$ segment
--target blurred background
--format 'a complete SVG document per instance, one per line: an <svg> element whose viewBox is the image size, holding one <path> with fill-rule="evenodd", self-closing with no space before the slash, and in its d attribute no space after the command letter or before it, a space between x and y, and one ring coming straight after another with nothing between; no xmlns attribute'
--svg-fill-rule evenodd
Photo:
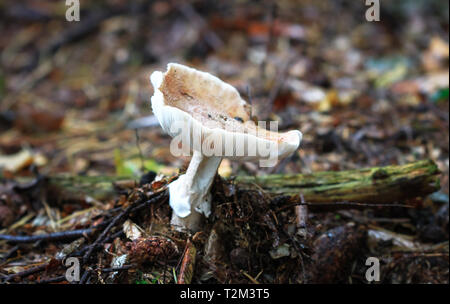
<svg viewBox="0 0 450 304"><path fill-rule="evenodd" d="M224 161L220 169L220 175L308 172L324 170L341 170L379 165L400 164L428 158L434 160L443 172L442 189L448 195L449 65L449 1L402 1L380 0L380 22L367 22L365 1L245 1L88 1L80 0L80 22L68 22L65 17L68 7L63 0L45 1L23 1L1 0L0 9L0 176L7 178L31 175L30 165L34 165L43 174L104 175L139 175L148 170L171 175L187 164L188 159L174 158L169 151L170 139L151 116L150 98L153 93L148 76L155 70L165 71L167 62L182 63L213 74L236 87L246 101L251 100L254 114L261 119L279 121L279 130L299 129L305 134L301 147L293 156L272 168L259 168L255 164ZM142 127L135 131L129 124Z"/></svg>

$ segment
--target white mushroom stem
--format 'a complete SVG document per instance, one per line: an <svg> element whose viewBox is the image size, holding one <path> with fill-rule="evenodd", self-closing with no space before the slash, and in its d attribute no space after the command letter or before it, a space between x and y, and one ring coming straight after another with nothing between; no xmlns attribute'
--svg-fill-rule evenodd
<svg viewBox="0 0 450 304"><path fill-rule="evenodd" d="M177 230L189 230L194 232L200 230L203 216L209 217L211 210L211 196L210 189L222 158L214 156L210 157L206 157L199 152L194 150L192 158L186 173L182 175L175 181L169 185L170 198L169 203L173 210L171 223Z"/></svg>

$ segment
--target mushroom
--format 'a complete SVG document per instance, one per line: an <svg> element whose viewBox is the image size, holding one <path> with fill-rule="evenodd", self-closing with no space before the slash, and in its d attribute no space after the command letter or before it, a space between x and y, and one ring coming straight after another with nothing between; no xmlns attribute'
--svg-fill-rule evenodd
<svg viewBox="0 0 450 304"><path fill-rule="evenodd" d="M251 119L249 112L249 106L240 96L235 88L212 75L180 64L170 63L166 73L158 71L153 72L150 79L154 89L154 94L151 99L152 109L164 131L173 137L170 148L172 153L176 156L188 156L192 153L192 158L185 174L181 175L174 181L169 184L169 203L173 211L171 223L178 230L189 230L193 232L200 230L203 216L209 217L211 210L211 196L210 189L219 166L223 157L227 157L233 160L252 161L260 161L260 166L273 166L279 158L283 158L295 151L298 147L302 138L302 133L296 130L282 133L266 130L265 126L256 125ZM272 122L271 128L277 124Z"/></svg>

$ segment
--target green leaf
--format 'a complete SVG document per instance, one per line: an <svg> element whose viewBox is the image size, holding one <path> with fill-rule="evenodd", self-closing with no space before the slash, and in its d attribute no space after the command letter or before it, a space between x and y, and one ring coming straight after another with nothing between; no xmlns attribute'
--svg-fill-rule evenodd
<svg viewBox="0 0 450 304"><path fill-rule="evenodd" d="M158 172L162 167L162 165L158 164L156 161L152 160L145 160L144 162L144 166L146 170L151 171Z"/></svg>
<svg viewBox="0 0 450 304"><path fill-rule="evenodd" d="M116 148L114 151L114 162L116 169L116 174L120 176L125 175L126 170L124 165L124 161L121 154L120 150Z"/></svg>
<svg viewBox="0 0 450 304"><path fill-rule="evenodd" d="M124 160L122 155L119 149L114 149L114 161L116 169L116 174L120 176L138 176L142 174L141 170L142 162L140 158L135 158ZM149 160L144 160L144 170L158 172L164 166L151 159L147 159Z"/></svg>
<svg viewBox="0 0 450 304"><path fill-rule="evenodd" d="M450 99L449 98L449 88L444 88L437 90L433 95L432 93L431 99L434 103L441 101Z"/></svg>

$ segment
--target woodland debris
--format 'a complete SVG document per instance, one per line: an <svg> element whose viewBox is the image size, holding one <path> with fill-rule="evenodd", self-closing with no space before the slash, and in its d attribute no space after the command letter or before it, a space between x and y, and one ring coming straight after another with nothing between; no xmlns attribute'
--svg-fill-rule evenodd
<svg viewBox="0 0 450 304"><path fill-rule="evenodd" d="M205 245L204 252L204 258L207 262L214 263L223 261L225 254L224 246L223 242L223 238L220 231L219 225L215 225L211 230L207 241Z"/></svg>
<svg viewBox="0 0 450 304"><path fill-rule="evenodd" d="M300 129L305 134L301 149L271 168L262 168L253 163L222 162L211 188L214 211L191 241L198 250L190 283L278 283L293 284L313 282L320 275L341 271L332 278L346 283L367 284L365 260L370 256L380 258L381 283L449 283L448 230L449 138L448 1L386 1L381 7L384 27L364 21L361 3L339 0L323 6L314 1L278 2L267 5L253 1L196 1L186 5L171 1L133 1L125 4L115 0L83 2L80 22L66 23L62 1L30 1L2 0L0 47L0 155L10 157L28 149L33 155L9 171L10 159L0 169L0 234L23 237L97 227L95 233L75 239L18 243L0 240L0 282L5 283L67 284L62 257L81 257L92 251L87 263L82 263L82 283L160 284L177 282L189 235L170 229L171 210L165 186L176 179L189 159L172 155L168 149L171 138L162 134L155 115L127 123L139 117L150 115L149 97L153 92L147 77L153 70L162 68L170 57L216 75L233 86L252 106L250 116L261 114L279 123L279 130ZM180 251L172 257L161 256L140 264L128 261L127 241L139 236L135 227L143 227L139 237L172 239ZM442 173L425 168L421 173L401 173L395 183L381 171L372 176L362 172L392 164L395 170L431 158ZM345 225L356 221L355 227L368 227L368 236L352 259L337 254L343 250L352 256L354 232ZM318 274L314 266L331 253L337 262ZM133 208L94 244L107 226L131 204ZM289 247L290 256L273 259L269 253L280 247ZM314 243L316 237L341 228L345 233ZM37 166L43 175L33 174L32 167ZM148 244L153 255L157 249ZM126 222L134 224L124 230ZM161 189L164 194L152 196Z"/></svg>
<svg viewBox="0 0 450 304"><path fill-rule="evenodd" d="M178 278L178 284L190 284L192 281L193 276L195 267L196 257L197 252L196 248L193 243L189 240L187 242L185 251L183 257Z"/></svg>
<svg viewBox="0 0 450 304"><path fill-rule="evenodd" d="M27 166L31 165L33 162L33 157L32 153L28 150L22 150L22 151L13 155L0 155L0 169L3 169L9 171L13 173L19 171Z"/></svg>
<svg viewBox="0 0 450 304"><path fill-rule="evenodd" d="M86 237L90 235L95 232L98 227L92 227L94 228L81 229L66 231L52 233L46 234L42 234L27 236L22 236L8 235L0 234L0 240L5 240L12 243L33 243L39 241L65 241L75 239L81 237Z"/></svg>
<svg viewBox="0 0 450 304"><path fill-rule="evenodd" d="M136 264L140 265L153 262L158 261L170 260L179 253L178 247L173 241L168 238L161 236L152 236L148 237L140 237L126 244L128 248L128 253L129 261Z"/></svg>
<svg viewBox="0 0 450 304"><path fill-rule="evenodd" d="M141 237L142 233L142 229L130 220L126 220L123 225L123 230L127 238L128 238L133 241Z"/></svg>
<svg viewBox="0 0 450 304"><path fill-rule="evenodd" d="M319 236L315 241L313 245L313 249L312 262L310 266L310 276L308 282L313 283L328 283L347 282L347 277L351 271L351 267L355 257L362 249L366 235L366 231L363 226L352 223L351 223L331 229Z"/></svg>
<svg viewBox="0 0 450 304"><path fill-rule="evenodd" d="M236 186L242 190L252 190L255 184L262 188L268 193L275 196L282 195L295 197L301 194L309 206L316 204L334 202L338 208L345 206L349 202L358 202L370 204L393 203L426 196L440 189L440 172L433 160L424 160L401 165L393 165L381 167L376 167L345 171L330 171L316 172L309 174L271 174L258 177L239 175L234 178ZM128 177L100 177L60 177L49 177L50 184L72 191L89 194L93 197L110 197L116 193L111 185L114 180L124 180Z"/></svg>
<svg viewBox="0 0 450 304"><path fill-rule="evenodd" d="M259 176L237 176L236 181L240 183L240 188L250 189L253 182L272 195L289 195L294 196L302 194L308 204L327 202L343 202L380 203L391 203L425 196L440 189L439 180L440 172L435 163L429 159L403 165L395 165L345 171L336 171L317 172L309 174L302 174L288 175L284 174Z"/></svg>

